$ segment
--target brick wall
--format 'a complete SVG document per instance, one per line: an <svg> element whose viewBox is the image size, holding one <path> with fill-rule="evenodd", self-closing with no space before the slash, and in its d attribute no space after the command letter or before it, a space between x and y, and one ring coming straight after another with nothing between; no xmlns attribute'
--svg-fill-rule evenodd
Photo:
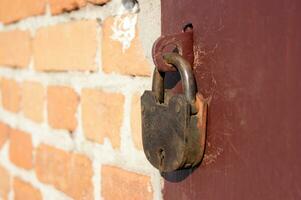
<svg viewBox="0 0 301 200"><path fill-rule="evenodd" d="M0 0L0 199L38 200L43 199L80 199L84 200L95 199L123 200L162 199L161 191L162 183L159 173L147 161L143 153L141 141L140 96L143 91L151 87L151 73L153 68L150 57L151 43L160 35L160 0L140 0L139 5L127 0Z"/></svg>

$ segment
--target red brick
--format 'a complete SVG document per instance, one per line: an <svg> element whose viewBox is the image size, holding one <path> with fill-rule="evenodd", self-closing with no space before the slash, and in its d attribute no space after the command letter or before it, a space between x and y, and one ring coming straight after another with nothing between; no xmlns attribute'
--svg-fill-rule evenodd
<svg viewBox="0 0 301 200"><path fill-rule="evenodd" d="M32 16L44 14L47 0L25 0L27 1L21 0L0 0L0 21L6 24L10 23L15 22L24 18ZM70 11L86 6L87 2L101 5L106 3L110 0L49 0L52 15L58 14L62 13L66 11Z"/></svg>
<svg viewBox="0 0 301 200"><path fill-rule="evenodd" d="M42 196L40 191L32 186L32 185L26 182L25 182L18 178L14 178L13 185L14 195L14 199L17 200L42 200Z"/></svg>
<svg viewBox="0 0 301 200"><path fill-rule="evenodd" d="M153 199L152 189L150 181L150 177L132 172L129 172L119 168L110 166L102 166L102 183L101 181L102 188L102 196L104 199L115 200L141 200L141 199L145 200L149 200Z"/></svg>
<svg viewBox="0 0 301 200"><path fill-rule="evenodd" d="M48 112L48 121L51 127L58 129L66 129L70 131L74 131L75 130L77 126L76 113L77 108L79 99L77 94L76 94L74 90L68 87L60 86L50 86L47 90L47 100L48 104L47 108Z"/></svg>
<svg viewBox="0 0 301 200"><path fill-rule="evenodd" d="M11 161L17 166L28 170L33 168L33 154L32 156L33 148L30 134L17 130L12 129L10 132L10 137L9 156Z"/></svg>
<svg viewBox="0 0 301 200"><path fill-rule="evenodd" d="M130 15L126 15L121 17L121 19L110 17L105 20L103 24L102 52L103 70L108 73L116 72L122 74L129 75L146 76L150 76L151 72L150 65L146 59L142 45L138 35L138 30L136 30L136 37L132 40L129 48L123 50L122 44L118 41L112 39L113 31L113 27L117 26L122 27L126 17L131 17Z"/></svg>
<svg viewBox="0 0 301 200"><path fill-rule="evenodd" d="M28 66L29 64L31 53L31 43L30 33L26 31L14 30L15 31L1 32L0 33L0 64L5 66L23 68ZM1 10L1 6L0 4L0 8Z"/></svg>
<svg viewBox="0 0 301 200"><path fill-rule="evenodd" d="M1 84L2 100L2 104L3 108L9 111L17 113L20 109L21 95L20 85L15 80L3 78L2 80L1 78Z"/></svg>
<svg viewBox="0 0 301 200"><path fill-rule="evenodd" d="M6 24L11 23L30 16L39 15L44 13L45 11L45 0L1 0L0 3L0 21Z"/></svg>
<svg viewBox="0 0 301 200"><path fill-rule="evenodd" d="M51 9L51 13L54 14L59 14L65 11L71 11L75 9L80 8L86 5L86 1L84 0L49 0L50 5Z"/></svg>
<svg viewBox="0 0 301 200"><path fill-rule="evenodd" d="M3 198L5 200L7 199L10 187L10 176L8 172L5 168L0 165L0 199Z"/></svg>
<svg viewBox="0 0 301 200"><path fill-rule="evenodd" d="M99 4L101 5L106 3L110 0L49 0L50 5L51 9L51 13L55 15L58 14L62 13L66 11L70 11L81 8L87 5L87 2L95 4Z"/></svg>
<svg viewBox="0 0 301 200"><path fill-rule="evenodd" d="M95 71L96 67L95 58L97 45L96 38L96 32L97 22L92 20L81 21L73 22L48 27L39 29L36 34L36 38L34 40L34 55L35 69L39 70L50 71L65 71L69 70L90 71Z"/></svg>
<svg viewBox="0 0 301 200"><path fill-rule="evenodd" d="M136 147L137 148L141 150L143 149L142 140L142 132L141 123L142 125L141 118L141 108L140 95L137 95L137 94L133 96L132 100L131 121L131 130L134 143Z"/></svg>
<svg viewBox="0 0 301 200"><path fill-rule="evenodd" d="M93 199L92 173L92 164L90 160L86 157L82 155L63 151L46 145L42 145L37 148L36 157L36 173L38 178L41 182L53 185L58 189L62 191L71 197L75 199Z"/></svg>
<svg viewBox="0 0 301 200"><path fill-rule="evenodd" d="M87 2L95 4L102 5L110 1L111 0L87 0Z"/></svg>
<svg viewBox="0 0 301 200"><path fill-rule="evenodd" d="M1 122L0 123L0 150L4 144L7 140L9 136L9 126Z"/></svg>
<svg viewBox="0 0 301 200"><path fill-rule="evenodd" d="M83 89L82 94L82 111L83 129L86 137L90 140L95 141L99 143L103 143L105 137L109 138L111 142L113 147L116 148L120 146L120 129L122 124L123 114L124 97L122 94L105 92L98 89Z"/></svg>
<svg viewBox="0 0 301 200"><path fill-rule="evenodd" d="M36 122L41 123L43 120L44 111L44 107L45 93L43 85L37 82L31 82L27 81L22 83L22 109L24 116ZM34 93L34 98L33 96Z"/></svg>

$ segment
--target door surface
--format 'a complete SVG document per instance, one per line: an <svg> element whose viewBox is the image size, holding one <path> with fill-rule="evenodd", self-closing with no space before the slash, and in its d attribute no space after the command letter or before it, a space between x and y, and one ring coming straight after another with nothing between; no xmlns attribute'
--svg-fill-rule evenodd
<svg viewBox="0 0 301 200"><path fill-rule="evenodd" d="M206 151L202 164L194 170L184 170L166 175L164 190L164 199L173 200L181 199L186 200L252 200L256 199L273 200L282 200L301 199L301 48L301 0L162 0L162 34L166 35L180 32L183 26L188 23L192 23L194 32L195 67L194 72L197 79L198 88L209 101L209 106Z"/></svg>

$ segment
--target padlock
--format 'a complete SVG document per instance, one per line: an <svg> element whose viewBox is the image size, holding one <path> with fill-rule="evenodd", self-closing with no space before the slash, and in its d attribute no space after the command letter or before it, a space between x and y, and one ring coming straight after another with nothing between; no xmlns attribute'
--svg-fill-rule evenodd
<svg viewBox="0 0 301 200"><path fill-rule="evenodd" d="M167 53L162 56L166 62L177 68L181 76L182 83L184 94L173 94L164 88L164 73L155 68L152 86L152 91L145 91L141 98L142 126L142 134L143 146L145 154L150 163L161 172L168 172L175 171L180 169L193 167L197 165L201 162L204 153L206 132L206 122L207 104L204 100L201 95L196 95L196 85L194 76L190 64L180 55L176 53Z"/></svg>

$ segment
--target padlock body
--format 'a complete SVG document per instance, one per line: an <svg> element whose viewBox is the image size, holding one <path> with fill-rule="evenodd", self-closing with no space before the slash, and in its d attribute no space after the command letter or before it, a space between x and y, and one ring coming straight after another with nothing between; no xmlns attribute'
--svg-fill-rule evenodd
<svg viewBox="0 0 301 200"><path fill-rule="evenodd" d="M206 116L207 106L204 102L198 101L199 111L196 115L191 115L190 110L190 105L183 94L172 95L171 93L165 92L164 103L160 103L157 99L154 92L150 91L145 91L141 98L142 116L142 135L144 152L151 164L162 172L169 172L184 168L196 166L200 162L204 154L206 125Z"/></svg>
<svg viewBox="0 0 301 200"><path fill-rule="evenodd" d="M185 151L187 136L187 131L189 124L190 106L184 95L181 94L172 96L168 93L165 93L165 99L164 103L158 102L153 92L151 91L146 91L141 98L142 114L142 134L144 151L147 158L154 167L158 168L161 172L172 171L181 168L185 161Z"/></svg>

